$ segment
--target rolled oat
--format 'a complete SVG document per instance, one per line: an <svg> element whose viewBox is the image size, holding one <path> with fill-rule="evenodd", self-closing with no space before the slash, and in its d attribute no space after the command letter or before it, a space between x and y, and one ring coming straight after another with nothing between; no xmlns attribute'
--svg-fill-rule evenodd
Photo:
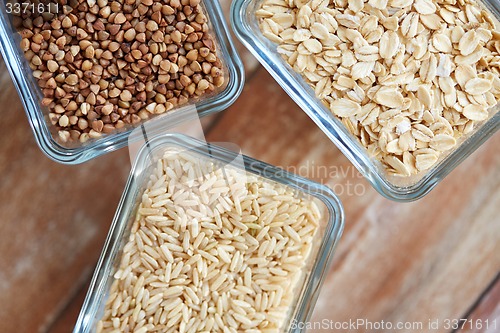
<svg viewBox="0 0 500 333"><path fill-rule="evenodd" d="M277 50L295 71L299 72L314 89L316 95L346 127L392 174L407 176L432 168L443 153L452 150L462 137L472 131L477 123L487 119L500 98L500 35L495 26L496 22L488 11L472 0L454 1L428 0L394 0L344 1L312 0L306 1L264 0L255 15L260 19L262 33L278 45ZM278 13L288 18L285 26L276 17Z"/></svg>

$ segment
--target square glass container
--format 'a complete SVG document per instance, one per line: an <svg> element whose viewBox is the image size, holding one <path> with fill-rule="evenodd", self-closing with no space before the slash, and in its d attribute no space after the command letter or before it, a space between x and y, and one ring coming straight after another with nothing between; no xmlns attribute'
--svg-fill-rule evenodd
<svg viewBox="0 0 500 333"><path fill-rule="evenodd" d="M7 13L6 0L0 0L0 50L23 104L36 140L42 151L49 157L58 162L68 164L78 164L104 154L126 146L128 136L135 126L128 126L121 130L84 143L63 144L57 140L56 128L48 120L49 110L40 103L43 97L41 90L36 81L20 47L21 36L12 25L10 14ZM225 79L225 84L213 93L194 98L188 102L195 104L200 117L224 110L234 102L241 92L244 84L244 76L243 65L239 57L228 32L229 30L225 22L219 1L204 1L201 4L208 18L210 33L214 38L218 55L222 62Z"/></svg>
<svg viewBox="0 0 500 333"><path fill-rule="evenodd" d="M233 27L237 36L287 93L317 125L368 180L379 193L388 198L397 201L410 201L418 199L430 192L435 186L463 160L473 152L499 129L500 119L499 104L490 111L490 117L483 122L477 124L473 132L457 141L457 145L454 149L442 154L437 164L427 171L408 177L401 177L390 175L376 158L371 157L355 136L350 133L337 117L316 98L314 91L305 81L277 52L277 45L265 37L260 30L258 19L255 14L263 0L234 0L231 9L231 19ZM497 21L500 16L500 2L496 0L478 0L478 3L488 8Z"/></svg>
<svg viewBox="0 0 500 333"><path fill-rule="evenodd" d="M193 138L178 134L165 134L156 137L144 145L139 152L133 166L125 189L115 216L81 311L73 333L88 333L95 332L97 323L102 317L104 308L114 276L120 262L122 250L128 238L144 189L151 173L165 150L174 148L221 165L226 165L232 162L238 154L221 147L204 143ZM305 197L314 201L320 209L322 216L319 227L312 242L313 246L303 270L302 278L294 297L294 302L288 314L285 327L289 327L293 320L297 322L305 322L310 317L326 272L327 273L334 249L342 232L344 215L342 206L335 194L327 187L289 173L283 170L243 155L243 164L234 168L240 169L244 166L244 172L262 177L265 181L281 183L291 188L297 196ZM283 332L298 332L302 330L288 328Z"/></svg>

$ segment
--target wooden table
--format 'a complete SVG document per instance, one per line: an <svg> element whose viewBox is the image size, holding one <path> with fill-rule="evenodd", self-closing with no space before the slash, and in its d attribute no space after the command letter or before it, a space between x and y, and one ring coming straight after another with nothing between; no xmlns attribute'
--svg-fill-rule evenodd
<svg viewBox="0 0 500 333"><path fill-rule="evenodd" d="M497 328L487 332L500 332L500 134L496 135L450 174L433 192L418 202L402 204L386 200L373 190L350 163L314 124L288 97L266 72L248 54L243 53L247 69L247 83L240 99L228 111L204 121L207 139L211 141L229 141L239 145L245 154L285 168L330 186L339 194L346 210L346 227L311 321L329 320L330 329L310 331L353 332L451 332L444 325L446 319L496 320ZM71 332L125 183L129 165L127 150L121 150L79 166L65 166L54 163L44 156L36 145L21 104L3 62L0 66L0 102L2 118L0 125L0 289L0 333ZM424 330L335 329L335 324L359 320L369 321L374 325L380 322L422 323ZM427 329L429 320L440 324L436 330ZM488 331L464 329L459 332L484 332Z"/></svg>

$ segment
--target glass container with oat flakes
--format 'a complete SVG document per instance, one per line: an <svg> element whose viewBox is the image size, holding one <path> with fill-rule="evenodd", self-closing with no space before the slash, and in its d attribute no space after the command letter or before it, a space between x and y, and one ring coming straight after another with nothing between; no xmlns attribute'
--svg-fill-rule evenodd
<svg viewBox="0 0 500 333"><path fill-rule="evenodd" d="M0 50L23 103L36 139L43 152L51 158L62 163L77 164L125 146L130 131L145 121L188 104L195 104L200 116L220 111L232 104L241 91L244 79L242 64L230 38L218 1L188 0L113 0L5 0L0 3Z"/></svg>
<svg viewBox="0 0 500 333"><path fill-rule="evenodd" d="M336 1L320 0L290 1L284 0L235 0L232 7L232 21L237 35L283 88L329 137L381 194L393 200L408 201L420 198L426 194L456 166L498 130L500 117L498 103L500 96L500 33L498 29L499 1L480 0L452 1L430 0L340 0Z"/></svg>

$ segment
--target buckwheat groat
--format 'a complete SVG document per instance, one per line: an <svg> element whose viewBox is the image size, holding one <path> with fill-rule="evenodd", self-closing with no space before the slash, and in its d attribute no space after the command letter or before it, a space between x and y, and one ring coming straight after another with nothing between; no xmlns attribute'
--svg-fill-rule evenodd
<svg viewBox="0 0 500 333"><path fill-rule="evenodd" d="M83 142L146 120L154 115L161 114L200 96L210 93L224 84L222 64L217 54L216 43L210 33L207 19L199 0L63 0L59 2L60 13L22 13L21 47L43 93L42 104L50 109L49 120L57 129L60 142L78 141Z"/></svg>

